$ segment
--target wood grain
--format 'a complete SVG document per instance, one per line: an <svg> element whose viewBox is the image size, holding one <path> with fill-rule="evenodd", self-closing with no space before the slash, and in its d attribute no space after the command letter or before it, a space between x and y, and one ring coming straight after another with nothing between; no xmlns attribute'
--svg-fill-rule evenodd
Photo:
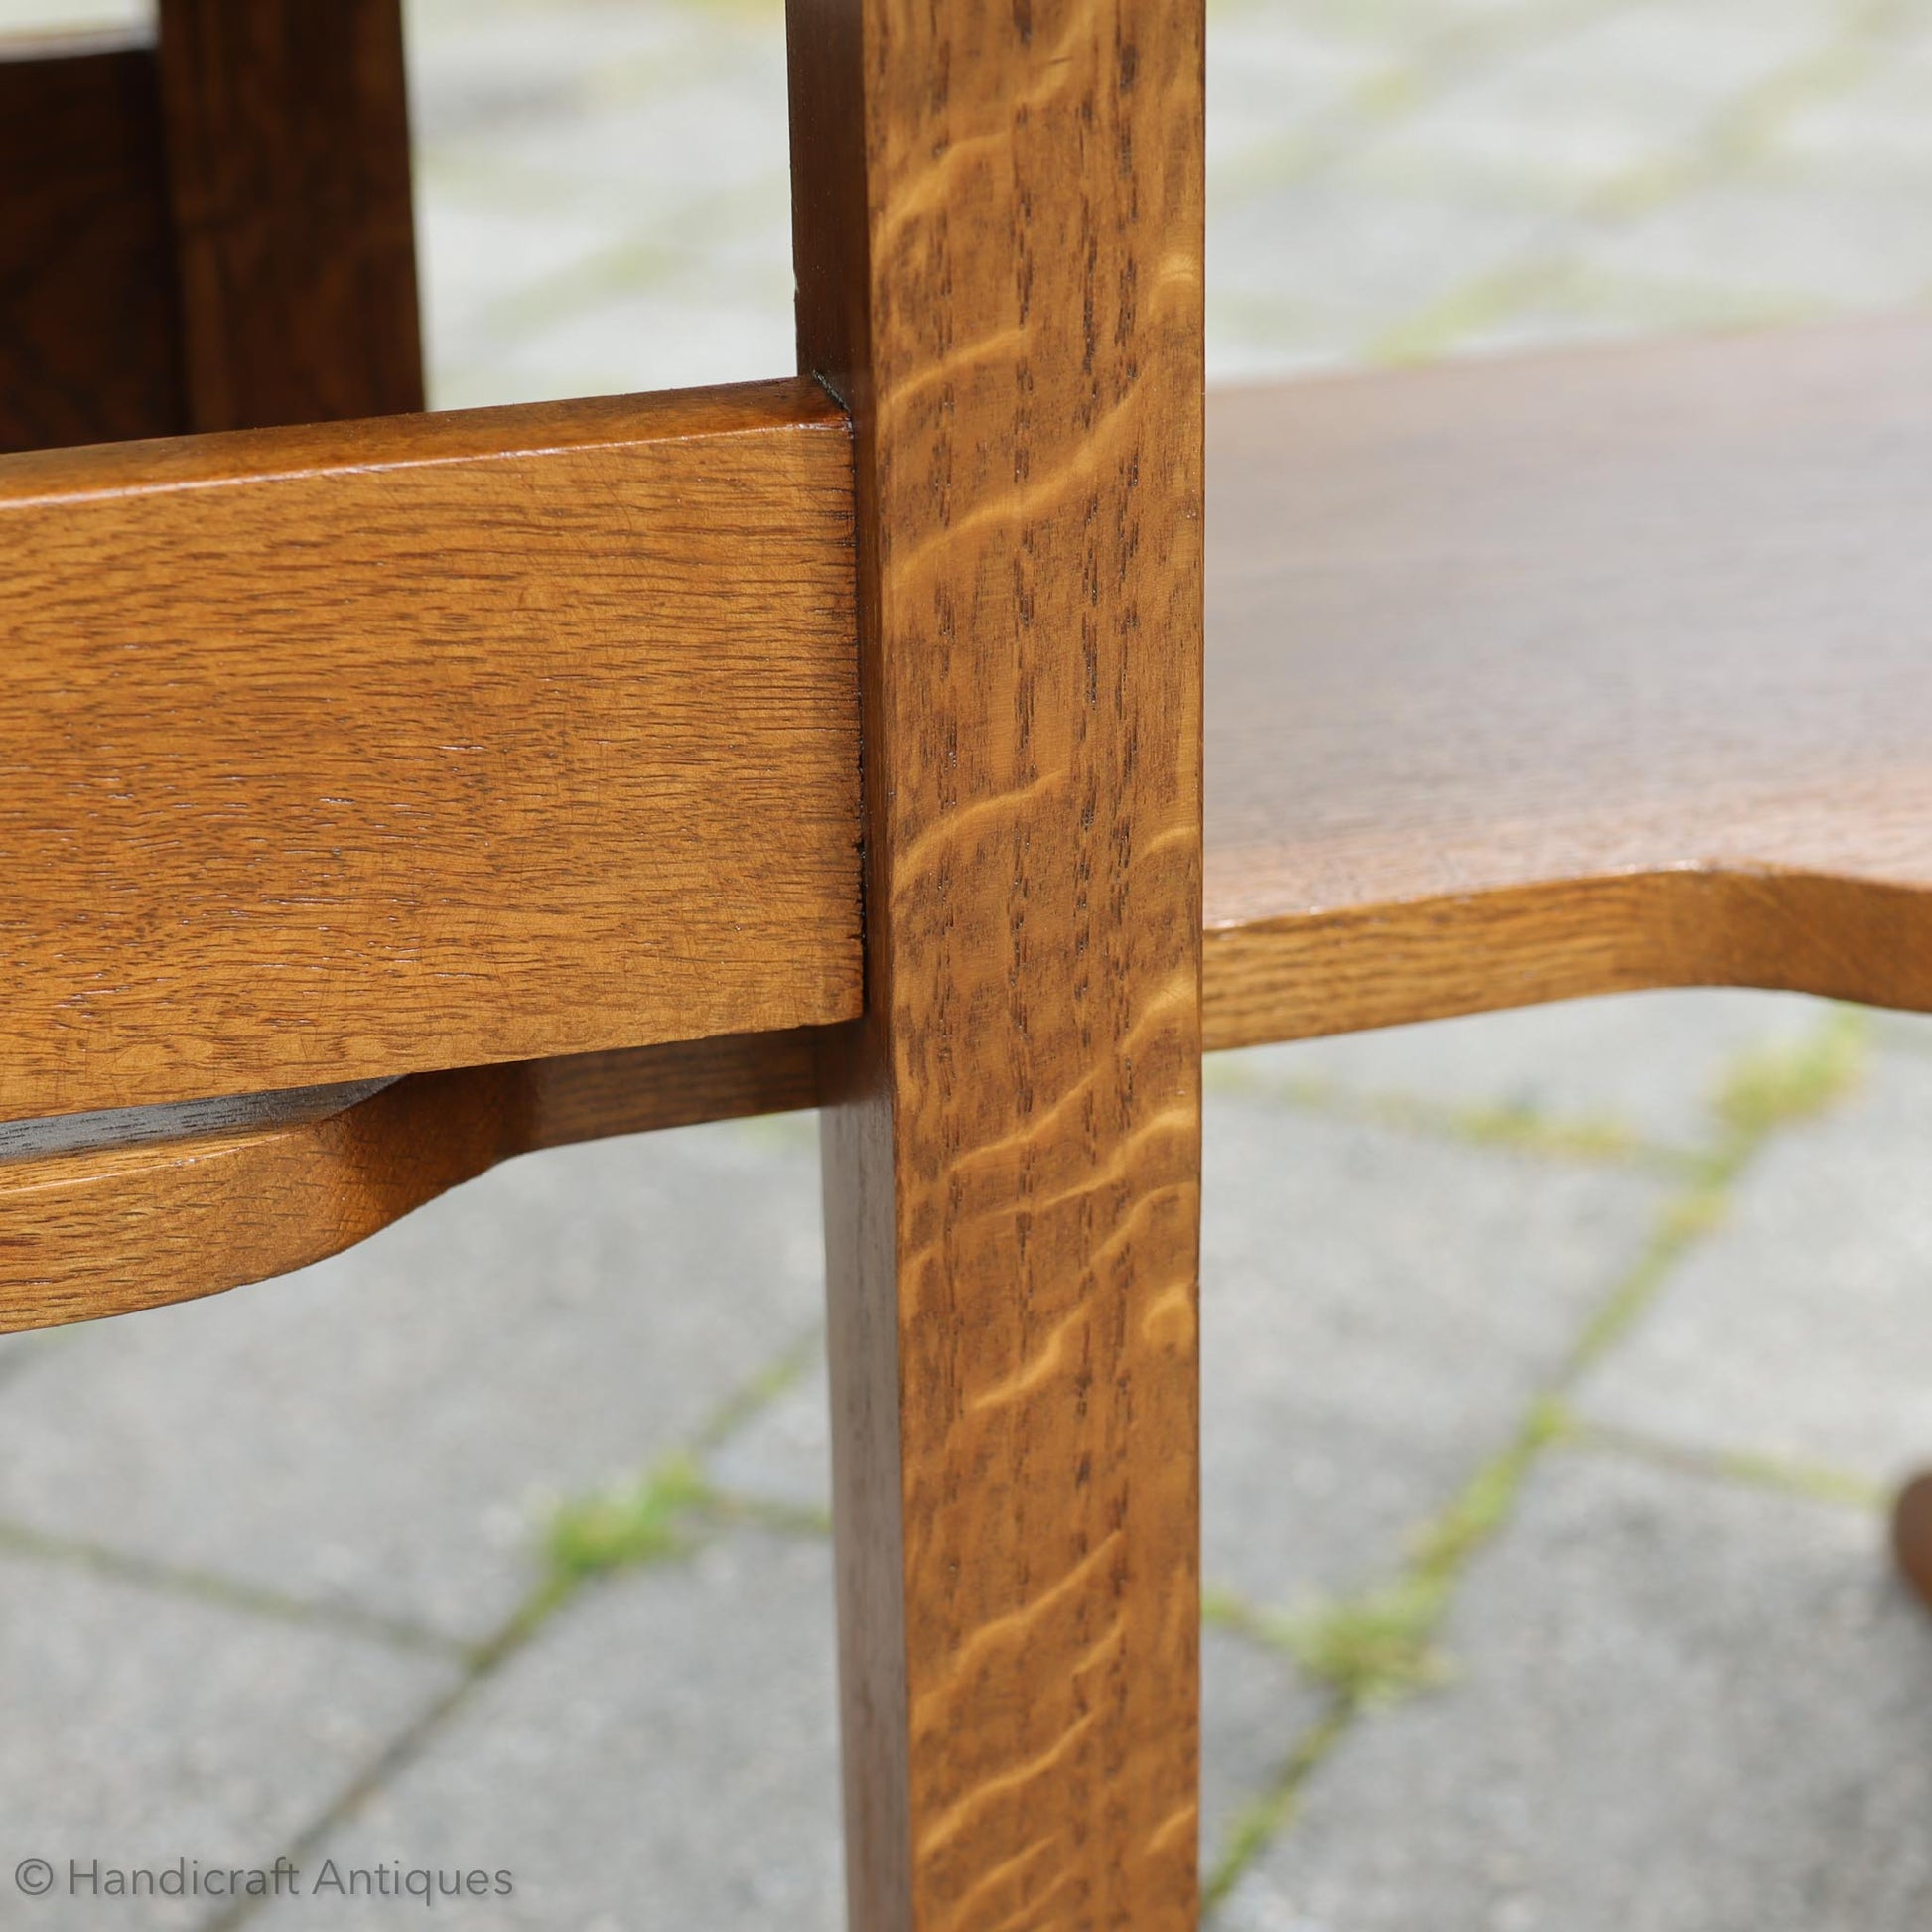
<svg viewBox="0 0 1932 1932"><path fill-rule="evenodd" d="M159 0L160 58L186 343L186 378L193 428L222 431L421 410L424 396L412 218L409 132L399 0Z"/></svg>
<svg viewBox="0 0 1932 1932"><path fill-rule="evenodd" d="M731 389L11 457L0 464L0 1120L843 1020L861 1008L851 457L846 420L814 384L789 380Z"/></svg>
<svg viewBox="0 0 1932 1932"><path fill-rule="evenodd" d="M1001 8L886 0L792 0L789 18L800 351L855 415L866 771L868 1021L832 1073L825 1136L850 1911L864 1932L1192 1925L1196 1845L1199 765L1202 16L1187 0L1058 0Z"/></svg>
<svg viewBox="0 0 1932 1932"><path fill-rule="evenodd" d="M521 1153L607 1136L815 1105L815 1033L795 1030L412 1076L400 1080L15 1124L0 1130L0 1332L69 1323L207 1295L311 1263L359 1241L448 1188Z"/></svg>
<svg viewBox="0 0 1932 1932"><path fill-rule="evenodd" d="M153 50L117 34L0 43L0 451L170 435L188 427L182 382L171 230Z"/></svg>
<svg viewBox="0 0 1932 1932"><path fill-rule="evenodd" d="M1932 1008L1932 326L1913 318L1219 393L1209 401L1206 1039L1216 1048L1634 987L1703 983L1778 986L1890 1005Z"/></svg>

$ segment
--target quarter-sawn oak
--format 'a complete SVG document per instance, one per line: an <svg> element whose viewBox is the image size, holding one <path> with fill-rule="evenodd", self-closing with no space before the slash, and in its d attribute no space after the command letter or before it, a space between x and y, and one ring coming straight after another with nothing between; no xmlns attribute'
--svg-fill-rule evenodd
<svg viewBox="0 0 1932 1932"><path fill-rule="evenodd" d="M0 461L0 621L8 655L0 724L0 1121L843 1020L861 1008L851 462L846 420L815 385L794 380L742 388L23 455Z"/></svg>
<svg viewBox="0 0 1932 1932"><path fill-rule="evenodd" d="M57 1325L202 1296L303 1266L357 1242L448 1188L514 1155L589 1139L815 1105L815 1030L799 1029L409 1076L399 1081L266 1094L238 1103L203 1103L0 1126L0 1331Z"/></svg>
<svg viewBox="0 0 1932 1932"><path fill-rule="evenodd" d="M1736 984L1791 988L1892 1006L1932 1005L1932 329L1917 317L1288 384L1213 396L1209 408L1206 1037L1228 1046L1653 985Z"/></svg>
<svg viewBox="0 0 1932 1932"><path fill-rule="evenodd" d="M1194 1922L1198 1627L1196 1315L1199 1133L1202 16L1192 0L1073 0L933 7L906 0L790 0L794 220L802 366L824 376L855 416L866 776L868 1016L832 1076L825 1142L850 1923L866 1932L1008 1932L1052 1927L1176 1932Z"/></svg>

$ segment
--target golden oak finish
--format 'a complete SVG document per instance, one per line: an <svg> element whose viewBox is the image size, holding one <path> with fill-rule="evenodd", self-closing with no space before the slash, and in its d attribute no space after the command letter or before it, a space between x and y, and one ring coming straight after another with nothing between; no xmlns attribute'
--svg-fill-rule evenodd
<svg viewBox="0 0 1932 1932"><path fill-rule="evenodd" d="M160 58L186 345L186 377L194 429L239 429L420 410L424 396L412 218L409 140L400 0L159 0Z"/></svg>
<svg viewBox="0 0 1932 1932"><path fill-rule="evenodd" d="M19 456L0 462L0 1120L848 1019L861 1007L850 435L817 386L790 380L733 389Z"/></svg>
<svg viewBox="0 0 1932 1932"><path fill-rule="evenodd" d="M1191 1926L1195 1900L1197 1641L1196 1270L1198 1201L1202 19L1188 0L1064 0L1019 7L917 6L905 0L791 0L794 206L801 352L855 414L868 838L868 1022L836 1069L825 1133L850 1913L863 1932Z"/></svg>
<svg viewBox="0 0 1932 1932"><path fill-rule="evenodd" d="M1784 987L1901 1006L1932 1007L1932 328L1914 319L1295 384L1209 399L1206 1035L1217 1047L1643 986L1724 982Z"/></svg>
<svg viewBox="0 0 1932 1932"><path fill-rule="evenodd" d="M811 382L11 458L0 471L0 1330L85 1319L210 1292L330 1255L496 1162L542 1146L824 1100L849 1895L860 1932L1183 1932L1195 1922L1198 1627L1197 1267L1200 1050L1629 987L1723 980L1932 1007L1932 332L1917 324L1307 384L1212 403L1205 897L1202 824L1201 28L1191 0L789 1L801 366L850 404L852 422ZM0 160L47 148L46 181L0 224L0 266L71 228L42 307L0 319L1 436L368 416L421 402L398 0L162 0L162 75L184 333L157 246L151 67L57 62L24 135L0 68ZM1898 1561L1932 1600L1932 1482L1897 1507ZM138 353L95 392L108 333L140 316Z"/></svg>
<svg viewBox="0 0 1932 1932"><path fill-rule="evenodd" d="M397 1081L260 1095L248 1102L146 1109L117 1116L72 1116L0 1128L0 1332L73 1322L200 1296L303 1266L353 1244L458 1182L517 1154L596 1138L815 1105L815 1031L793 1030L412 1076Z"/></svg>
<svg viewBox="0 0 1932 1932"><path fill-rule="evenodd" d="M171 222L153 50L118 35L91 34L29 42L0 41L0 452L59 444L168 435L188 427L182 384Z"/></svg>
<svg viewBox="0 0 1932 1932"><path fill-rule="evenodd" d="M1384 903L1208 931L1204 974L1205 1035L1211 1050L1616 992L1666 987L1742 986L1802 992L1900 1009L1932 1010L1932 889L1766 868L1695 865Z"/></svg>

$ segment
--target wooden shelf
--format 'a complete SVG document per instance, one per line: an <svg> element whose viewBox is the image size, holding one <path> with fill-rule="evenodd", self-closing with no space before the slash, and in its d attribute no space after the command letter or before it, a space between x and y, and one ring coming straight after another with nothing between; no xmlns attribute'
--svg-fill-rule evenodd
<svg viewBox="0 0 1932 1932"><path fill-rule="evenodd" d="M1932 318L1356 376L1209 398L1205 989L1208 1044L1223 1047L1664 983L1783 986L1895 1006L1932 1005Z"/></svg>
<svg viewBox="0 0 1932 1932"><path fill-rule="evenodd" d="M1932 322L1906 321L1294 384L1209 399L1205 1037L1220 1048L1635 987L1716 982L1788 987L1896 1006L1932 1006ZM0 1131L0 1327L40 1326L209 1292L334 1253L499 1159L570 1140L813 1103L815 1030L804 1029L272 1096L235 1114L159 1109Z"/></svg>
<svg viewBox="0 0 1932 1932"><path fill-rule="evenodd" d="M0 1332L50 1326L200 1297L306 1265L356 1243L451 1187L518 1154L597 1138L811 1106L817 1096L815 1028L420 1074L396 1080L262 1094L245 1101L158 1106L10 1124L0 1136Z"/></svg>

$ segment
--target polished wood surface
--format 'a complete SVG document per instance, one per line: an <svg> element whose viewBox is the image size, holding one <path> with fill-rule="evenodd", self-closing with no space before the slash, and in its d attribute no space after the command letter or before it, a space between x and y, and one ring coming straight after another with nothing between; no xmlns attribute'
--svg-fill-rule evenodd
<svg viewBox="0 0 1932 1932"><path fill-rule="evenodd" d="M1024 8L923 7L904 0L791 0L794 214L802 365L824 374L855 414L868 838L868 1021L832 1073L825 1143L850 1920L865 1931L1191 1927L1196 1893L1197 1357L1202 130L1200 7L1171 0L1058 0Z"/></svg>
<svg viewBox="0 0 1932 1932"><path fill-rule="evenodd" d="M159 0L160 57L186 344L186 377L193 429L221 431L421 410L424 397L411 200L409 132L399 0Z"/></svg>
<svg viewBox="0 0 1932 1932"><path fill-rule="evenodd" d="M789 380L740 388L13 457L0 462L0 1120L848 1019L861 1008L850 439L844 417L814 384Z"/></svg>
<svg viewBox="0 0 1932 1932"><path fill-rule="evenodd" d="M0 1127L0 1332L56 1325L191 1299L303 1266L357 1242L453 1185L520 1153L601 1137L811 1106L816 1101L815 1033L797 1030L589 1054L116 1114L69 1116Z"/></svg>
<svg viewBox="0 0 1932 1932"><path fill-rule="evenodd" d="M174 434L188 426L182 379L170 214L153 50L125 36L95 34L0 43L0 452Z"/></svg>
<svg viewBox="0 0 1932 1932"><path fill-rule="evenodd" d="M1206 1012L1208 1044L1228 1046L1627 988L1715 982L1786 987L1902 1007L1932 1007L1932 322L1910 319L1299 383L1212 396L1209 406Z"/></svg>
<svg viewBox="0 0 1932 1932"><path fill-rule="evenodd" d="M1932 570L1918 536L1932 449L1932 331L1911 321L1287 385L1210 400L1206 1040L1217 1047L1640 986L1725 982L1790 987L1898 1006L1932 1006L1932 684L1920 672ZM0 811L15 897L0 913L12 976L4 1115L148 1100L527 1052L577 1024L565 996L599 962L540 957L534 914L522 966L535 1003L526 1013L463 961L443 983L410 952L410 917L454 935L485 931L456 882L473 869L467 817L420 853L449 868L446 891L399 895L380 840L351 861L391 893L394 954L334 952L341 910L274 886L274 865L300 869L336 830L318 790L248 793L232 697L217 699L210 654L169 758L206 760L222 810L206 820L156 753L161 675L107 632L91 683L15 676L15 768L66 781L24 841L21 787ZM201 505L240 500L239 478L349 490L375 486L361 432L313 430L298 437L15 458L0 466L0 521L61 503L113 520L164 505L161 542L198 530L197 569L100 581L62 562L121 538L7 550L4 615L18 674L30 583L53 597L37 648L58 668L80 635L58 587L128 616L192 593L178 619L214 594ZM455 482L508 441L534 447L640 434L621 403L463 417L390 430L405 463ZM857 1011L851 880L820 906L847 964L795 1024ZM270 552L251 512L225 600L248 624L314 629L244 586ZM189 967L226 956L225 1040L179 1021ZM301 988L368 968L369 1012L350 1026ZM313 684L311 727L351 761L363 735L333 729L345 692ZM799 413L836 441L837 420L805 391L751 406ZM323 613L369 650L345 587L331 582ZM853 723L827 697L834 764L850 768ZM512 819L520 807L494 770L477 799ZM781 773L813 751L783 734L767 744ZM528 763L531 811L558 798L554 778ZM258 828L292 801L302 808L277 847ZM655 983L680 1004L690 985L661 958ZM509 614L518 594L491 570L486 601ZM283 1010L269 995L295 959L301 982ZM829 580L848 538L821 521ZM275 972L254 972L258 934L279 947ZM44 971L41 1026L18 996ZM70 825L109 835L80 861ZM347 499L314 528L356 529ZM425 1007L387 1003L414 983ZM281 943L306 927L307 958Z"/></svg>

